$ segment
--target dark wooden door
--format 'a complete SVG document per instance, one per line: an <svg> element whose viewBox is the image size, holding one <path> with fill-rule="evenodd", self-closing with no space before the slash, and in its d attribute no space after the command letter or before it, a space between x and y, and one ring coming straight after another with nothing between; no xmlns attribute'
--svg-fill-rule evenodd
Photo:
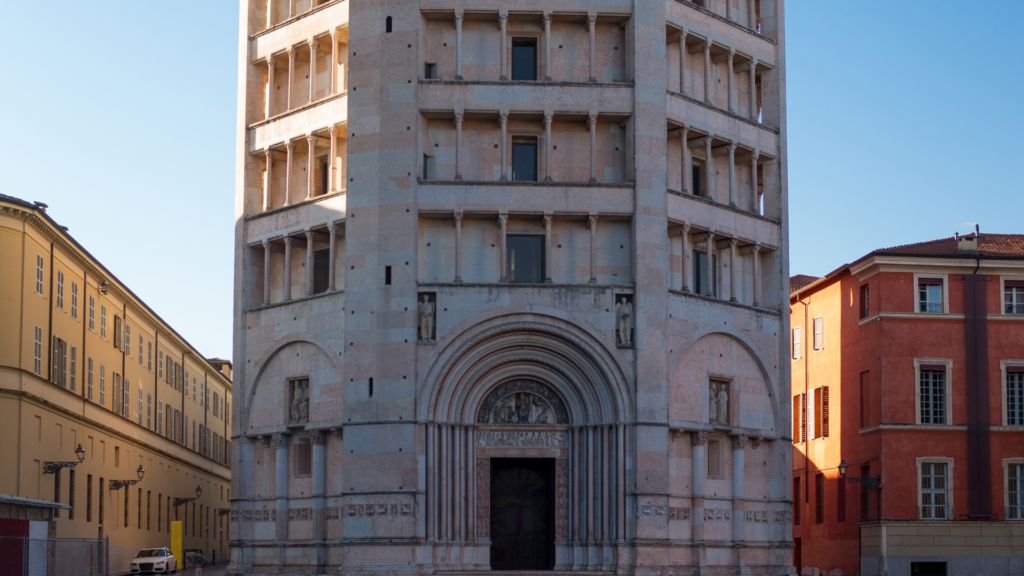
<svg viewBox="0 0 1024 576"><path fill-rule="evenodd" d="M491 501L491 567L495 570L550 570L554 563L554 459L492 459Z"/></svg>

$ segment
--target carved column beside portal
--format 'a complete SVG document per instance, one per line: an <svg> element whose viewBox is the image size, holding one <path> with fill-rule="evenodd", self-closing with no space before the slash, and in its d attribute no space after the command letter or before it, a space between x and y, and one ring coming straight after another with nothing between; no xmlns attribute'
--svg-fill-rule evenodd
<svg viewBox="0 0 1024 576"><path fill-rule="evenodd" d="M490 478L491 474L489 458L478 458L476 461L476 486L477 491L476 498L477 502L476 513L476 537L484 540L484 544L489 541L490 531Z"/></svg>

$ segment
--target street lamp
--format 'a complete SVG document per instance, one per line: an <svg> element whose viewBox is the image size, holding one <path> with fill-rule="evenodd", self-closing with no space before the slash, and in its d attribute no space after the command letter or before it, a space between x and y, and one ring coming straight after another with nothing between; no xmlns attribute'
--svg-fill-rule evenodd
<svg viewBox="0 0 1024 576"><path fill-rule="evenodd" d="M77 461L62 461L44 462L43 473L46 474L56 474L63 468L75 468L80 463L84 462L85 451L80 443L73 453L76 455Z"/></svg>
<svg viewBox="0 0 1024 576"><path fill-rule="evenodd" d="M109 480L109 490L115 491L125 487L135 485L144 478L145 470L141 463L136 472L137 472L138 480Z"/></svg>
<svg viewBox="0 0 1024 576"><path fill-rule="evenodd" d="M847 477L848 466L843 459L838 467L841 478L850 483L858 483L863 485L867 490L868 505L867 509L868 513L868 520L870 520L870 494L872 490L879 489L881 484L881 476L853 477Z"/></svg>
<svg viewBox="0 0 1024 576"><path fill-rule="evenodd" d="M181 505L189 502L193 502L201 497L202 492L201 485L197 485L196 492L196 497L182 498L175 497L173 504L175 508L179 507Z"/></svg>

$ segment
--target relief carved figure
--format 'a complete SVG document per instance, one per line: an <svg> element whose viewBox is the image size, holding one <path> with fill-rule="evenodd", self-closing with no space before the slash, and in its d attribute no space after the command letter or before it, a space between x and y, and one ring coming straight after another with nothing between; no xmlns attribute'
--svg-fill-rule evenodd
<svg viewBox="0 0 1024 576"><path fill-rule="evenodd" d="M561 400L550 388L532 380L516 380L502 384L487 396L481 406L478 417L478 423L485 424L514 425L545 425L568 424L568 414Z"/></svg>
<svg viewBox="0 0 1024 576"><path fill-rule="evenodd" d="M292 400L289 407L290 411L290 423L295 424L300 424L308 421L309 389L308 380L297 380L292 382L293 387L292 392Z"/></svg>
<svg viewBox="0 0 1024 576"><path fill-rule="evenodd" d="M420 302L418 305L419 327L419 332L420 340L426 342L430 342L434 340L434 330L436 306L430 299L429 295L423 294Z"/></svg>
<svg viewBox="0 0 1024 576"><path fill-rule="evenodd" d="M713 382L710 384L709 397L709 410L708 414L710 423L716 423L724 425L729 425L728 409L729 395L727 390L728 384L721 382Z"/></svg>
<svg viewBox="0 0 1024 576"><path fill-rule="evenodd" d="M633 310L633 306L626 297L622 297L620 302L616 308L616 325L618 340L618 345L626 347L632 346Z"/></svg>

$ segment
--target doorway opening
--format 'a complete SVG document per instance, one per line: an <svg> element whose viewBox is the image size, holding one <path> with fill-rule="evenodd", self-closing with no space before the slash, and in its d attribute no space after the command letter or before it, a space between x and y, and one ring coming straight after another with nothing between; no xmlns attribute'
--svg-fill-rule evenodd
<svg viewBox="0 0 1024 576"><path fill-rule="evenodd" d="M491 569L496 570L551 570L554 563L554 459L508 459L491 459Z"/></svg>

